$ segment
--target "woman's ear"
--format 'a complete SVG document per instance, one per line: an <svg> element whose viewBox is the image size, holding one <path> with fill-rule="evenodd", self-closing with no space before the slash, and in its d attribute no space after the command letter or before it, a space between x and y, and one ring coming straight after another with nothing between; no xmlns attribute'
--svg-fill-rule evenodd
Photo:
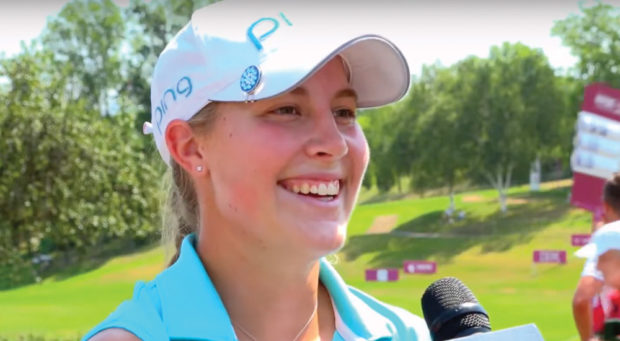
<svg viewBox="0 0 620 341"><path fill-rule="evenodd" d="M200 151L199 145L200 141L197 140L191 128L188 123L182 120L174 120L168 124L165 134L165 141L171 157L190 174L199 174L203 172L205 168L206 161L203 154Z"/></svg>

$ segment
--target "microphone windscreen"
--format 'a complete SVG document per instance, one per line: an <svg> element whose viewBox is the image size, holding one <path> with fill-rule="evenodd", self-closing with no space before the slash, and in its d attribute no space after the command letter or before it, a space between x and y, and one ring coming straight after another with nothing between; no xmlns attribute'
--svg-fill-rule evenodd
<svg viewBox="0 0 620 341"><path fill-rule="evenodd" d="M482 332L491 330L489 319L476 298L468 287L455 277L447 277L438 280L433 283L427 288L422 297L422 306L423 314L427 324L431 330L434 340L445 340L457 337L469 335L475 332Z"/></svg>

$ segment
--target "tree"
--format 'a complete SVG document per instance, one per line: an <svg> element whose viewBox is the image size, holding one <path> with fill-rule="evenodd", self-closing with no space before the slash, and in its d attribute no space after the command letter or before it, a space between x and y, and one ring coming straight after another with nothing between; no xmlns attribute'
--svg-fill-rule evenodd
<svg viewBox="0 0 620 341"><path fill-rule="evenodd" d="M416 155L412 167L412 183L416 186L444 186L448 188L450 199L450 210L455 210L454 197L454 189L457 184L463 182L468 171L471 167L471 162L473 150L473 139L471 125L474 121L464 112L462 100L469 86L458 74L459 69L455 67L449 68L441 68L437 66L430 68L424 68L421 81L412 88L411 109L417 112L416 125L412 132L416 141Z"/></svg>
<svg viewBox="0 0 620 341"><path fill-rule="evenodd" d="M0 253L8 255L0 255L0 270L10 262L16 263L21 259L28 260L38 252L83 252L94 246L116 238L126 238L140 241L156 235L158 228L158 203L161 196L160 188L151 184L160 176L161 168L154 165L141 150L140 136L132 129L133 116L129 114L102 116L88 105L86 100L66 101L69 79L57 68L51 66L55 61L52 52L43 50L36 52L27 51L17 57L0 61L0 76L8 79L7 91L0 94L0 130L3 134L0 142L0 214L3 218L0 222ZM13 279L13 284L20 283L23 279Z"/></svg>
<svg viewBox="0 0 620 341"><path fill-rule="evenodd" d="M410 105L410 100L406 99L398 103L378 109L370 110L364 113L366 120L364 126L371 151L371 157L368 177L374 178L374 182L381 192L386 192L396 185L401 193L403 189L401 182L403 177L411 175L413 164L418 154L415 133L417 122L417 113ZM365 184L374 183L369 180L365 180ZM412 97L411 92L408 98Z"/></svg>
<svg viewBox="0 0 620 341"><path fill-rule="evenodd" d="M84 100L88 106L103 115L113 114L111 107L119 91L119 85L121 77L121 61L122 41L125 34L125 23L121 15L120 9L110 0L96 1L74 0L63 7L58 15L50 20L42 36L42 42L45 50L53 52L54 63L50 67L59 66L68 80L66 94L73 100Z"/></svg>
<svg viewBox="0 0 620 341"><path fill-rule="evenodd" d="M538 156L545 157L553 147L561 143L560 137L555 126L564 120L564 100L556 86L555 75L542 51L519 44L505 44L500 47L493 47L487 61L478 64L474 83L471 89L475 89L466 99L467 114L475 117L478 123L475 127L476 145L478 149L475 161L477 168L473 173L482 175L498 191L501 210L506 211L506 191L511 183L513 172L528 169L531 162Z"/></svg>
<svg viewBox="0 0 620 341"><path fill-rule="evenodd" d="M572 15L565 19L556 22L552 30L552 34L560 37L565 45L569 46L572 53L579 58L577 69L581 78L587 82L605 82L616 88L620 88L620 8L600 2L591 7L582 7L582 15Z"/></svg>
<svg viewBox="0 0 620 341"><path fill-rule="evenodd" d="M398 181L398 175L394 164L395 158L395 153L393 153L392 146L394 138L394 134L386 132L393 123L394 111L394 107L388 106L383 108L370 110L363 112L367 120L365 124L365 132L371 152L371 158L369 168L366 177L375 181L365 180L365 182L375 183L380 192L385 192L392 188Z"/></svg>
<svg viewBox="0 0 620 341"><path fill-rule="evenodd" d="M392 106L372 112L367 119L367 135L372 148L371 171L380 190L386 191L396 184L403 175L410 175L412 188L420 192L428 188L447 187L452 198L450 208L454 209L454 189L456 185L470 179L487 182L498 190L500 207L504 213L507 208L506 192L515 174L521 176L529 173L530 163L538 158L543 161L560 159L570 147L569 137L572 114L566 115L567 95L574 92L559 85L575 84L568 78L557 78L542 51L519 44L506 44L492 48L488 59L470 57L449 68L438 66L426 67L420 78L415 80L406 99Z"/></svg>
<svg viewBox="0 0 620 341"><path fill-rule="evenodd" d="M40 39L40 49L32 48L13 58L0 60L0 78L6 80L0 84L0 128L2 132L0 160L0 213L4 218L0 223L0 274L9 263L31 266L30 257L40 252L65 253L69 251L83 252L110 240L119 238L141 241L157 235L159 203L163 192L158 186L153 186L165 168L152 145L152 138L142 136L138 127L150 117L150 78L157 57L167 42L189 19L194 10L211 1L201 0L144 1L133 0L125 10L121 10L110 0L97 1L73 0L63 7L59 15L51 19ZM14 285L25 278L10 278ZM7 283L0 281L0 287Z"/></svg>

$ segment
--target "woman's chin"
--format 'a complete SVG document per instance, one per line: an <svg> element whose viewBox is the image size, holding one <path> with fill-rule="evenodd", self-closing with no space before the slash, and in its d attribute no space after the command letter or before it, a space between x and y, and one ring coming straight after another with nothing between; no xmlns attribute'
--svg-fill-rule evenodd
<svg viewBox="0 0 620 341"><path fill-rule="evenodd" d="M314 250L317 255L323 256L337 251L343 247L346 237L346 223L338 222L323 222L303 229L304 233L304 240L305 246L309 249Z"/></svg>

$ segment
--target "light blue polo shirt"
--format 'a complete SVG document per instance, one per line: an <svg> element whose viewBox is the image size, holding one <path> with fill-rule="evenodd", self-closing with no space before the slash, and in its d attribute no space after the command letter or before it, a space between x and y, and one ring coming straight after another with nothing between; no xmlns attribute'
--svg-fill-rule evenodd
<svg viewBox="0 0 620 341"><path fill-rule="evenodd" d="M183 240L179 259L171 266L163 271L152 281L145 283L141 281L136 283L132 299L124 302L102 322L85 335L83 340L87 340L98 332L108 328L120 328L128 330L144 341L185 340L207 340L228 341L238 340L227 312L218 294L194 248L195 237L192 233ZM323 259L320 262L320 280L329 292L335 309L336 323L336 330L333 341L366 340L400 340L405 341L430 340L429 331L423 319L410 313L403 309L383 303L354 288L347 286L331 265Z"/></svg>

